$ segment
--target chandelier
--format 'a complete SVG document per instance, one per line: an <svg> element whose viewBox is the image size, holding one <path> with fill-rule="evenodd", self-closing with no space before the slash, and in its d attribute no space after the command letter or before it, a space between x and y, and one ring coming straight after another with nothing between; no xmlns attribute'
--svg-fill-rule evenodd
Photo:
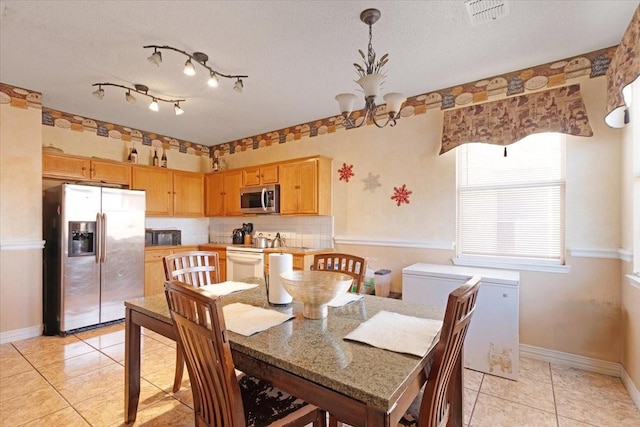
<svg viewBox="0 0 640 427"><path fill-rule="evenodd" d="M159 49L172 50L178 52L188 57L183 70L184 74L190 76L194 76L196 72L193 62L195 62L207 69L209 73L209 77L207 83L209 87L218 87L219 83L219 77L222 77L236 80L233 87L236 92L242 93L244 84L242 79L249 78L245 75L228 75L215 70L206 63L209 59L207 54L200 52L195 52L191 55L185 51L166 45L147 45L142 48L153 48L154 52L146 59L150 62L158 67L162 61L162 53Z"/></svg>
<svg viewBox="0 0 640 427"><path fill-rule="evenodd" d="M372 8L363 11L360 15L361 21L369 26L369 39L367 55L359 50L364 65L353 63L359 78L357 82L364 92L365 100L365 113L361 120L356 125L356 120L350 116L358 96L350 93L341 93L335 97L345 121L345 125L347 129L361 126L371 120L378 128L383 128L388 124L393 127L400 116L400 109L407 98L403 94L395 92L386 94L382 97L386 103L387 119L383 122L379 122L376 116L377 107L375 101L385 77L382 69L388 61L388 53L377 59L376 54L372 46L372 26L381 16L380 11Z"/></svg>
<svg viewBox="0 0 640 427"><path fill-rule="evenodd" d="M184 111L180 106L180 102L185 102L185 99L165 99L148 93L149 88L147 86L140 84L135 84L133 88L118 84L105 82L103 83L96 83L91 86L98 86L98 89L92 92L95 97L101 100L103 99L105 92L102 86L112 86L121 88L126 90L125 99L128 103L132 104L136 103L137 99L131 92L133 92L153 99L149 105L149 109L156 112L159 111L158 101L166 102L173 104L175 114L180 115L184 113Z"/></svg>

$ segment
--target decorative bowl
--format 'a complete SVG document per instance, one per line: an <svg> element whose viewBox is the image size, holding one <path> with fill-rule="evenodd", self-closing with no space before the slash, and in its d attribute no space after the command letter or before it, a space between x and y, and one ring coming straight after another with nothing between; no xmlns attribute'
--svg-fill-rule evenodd
<svg viewBox="0 0 640 427"><path fill-rule="evenodd" d="M326 317L328 312L327 304L336 297L347 292L352 284L353 278L346 274L335 272L315 270L295 270L286 272L280 274L280 281L285 290L296 300L303 303L303 317L311 319L321 319Z"/></svg>

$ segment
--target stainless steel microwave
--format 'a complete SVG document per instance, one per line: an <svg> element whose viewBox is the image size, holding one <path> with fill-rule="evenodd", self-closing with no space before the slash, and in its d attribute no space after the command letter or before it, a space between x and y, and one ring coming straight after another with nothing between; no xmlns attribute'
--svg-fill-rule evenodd
<svg viewBox="0 0 640 427"><path fill-rule="evenodd" d="M246 187L240 189L240 208L242 213L249 214L276 214L280 212L280 186L276 184L270 185Z"/></svg>

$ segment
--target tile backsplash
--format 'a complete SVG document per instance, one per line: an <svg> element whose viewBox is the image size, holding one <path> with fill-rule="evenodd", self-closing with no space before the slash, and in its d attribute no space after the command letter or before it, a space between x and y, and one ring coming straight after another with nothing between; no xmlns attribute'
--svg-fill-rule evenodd
<svg viewBox="0 0 640 427"><path fill-rule="evenodd" d="M295 217L272 215L261 215L263 216L223 218L211 218L209 226L209 242L214 243L232 243L232 231L237 228L241 228L243 223L252 223L254 231L271 232L283 232L294 236L285 242L286 246L295 247L322 248L333 248L334 223L333 216L303 216Z"/></svg>
<svg viewBox="0 0 640 427"><path fill-rule="evenodd" d="M146 228L173 228L181 230L182 245L194 245L208 243L232 243L232 231L237 228L241 228L243 223L252 223L255 230L266 232L283 232L293 236L285 242L286 246L295 247L322 248L333 248L334 223L333 216L286 217L275 215L263 215L265 216L217 218L190 218L146 217Z"/></svg>
<svg viewBox="0 0 640 427"><path fill-rule="evenodd" d="M187 218L153 217L147 217L145 223L146 228L173 228L181 230L181 240L183 245L195 245L207 243L209 242L209 218Z"/></svg>

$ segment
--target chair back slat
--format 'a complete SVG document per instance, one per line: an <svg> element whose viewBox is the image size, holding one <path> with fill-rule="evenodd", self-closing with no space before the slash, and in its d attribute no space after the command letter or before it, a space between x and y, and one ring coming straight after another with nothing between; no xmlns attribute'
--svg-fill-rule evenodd
<svg viewBox="0 0 640 427"><path fill-rule="evenodd" d="M226 336L226 330L220 297L213 299L206 292L191 285L176 281L167 281L165 285L165 293L172 318L182 346L194 396L194 411L197 425L228 427L244 426L246 424L240 388L236 376L229 343Z"/></svg>
<svg viewBox="0 0 640 427"><path fill-rule="evenodd" d="M330 270L344 273L354 278L355 292L361 293L366 272L366 259L364 258L353 255L341 253L324 253L314 255L313 264L311 268L315 270Z"/></svg>
<svg viewBox="0 0 640 427"><path fill-rule="evenodd" d="M217 252L203 251L190 251L164 256L164 261L165 277L167 281L176 280L197 287L214 284L220 282L219 273L219 261Z"/></svg>
<svg viewBox="0 0 640 427"><path fill-rule="evenodd" d="M475 306L481 278L475 275L462 286L452 292L449 296L439 340L437 345L433 363L430 370L422 401L420 405L418 427L438 427L447 425L451 406L448 399L451 391L449 387L457 361L461 354L462 348ZM456 393L462 393L462 390L455 390Z"/></svg>

